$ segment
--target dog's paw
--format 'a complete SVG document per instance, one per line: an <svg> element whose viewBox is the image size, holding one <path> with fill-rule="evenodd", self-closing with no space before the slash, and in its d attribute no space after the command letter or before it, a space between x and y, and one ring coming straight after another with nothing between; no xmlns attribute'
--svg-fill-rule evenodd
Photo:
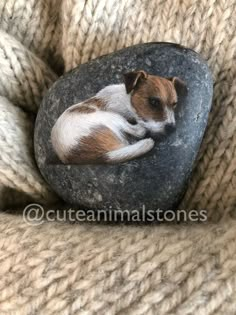
<svg viewBox="0 0 236 315"><path fill-rule="evenodd" d="M143 140L144 141L144 145L147 150L148 151L152 149L154 147L155 143L153 139L152 138L148 138Z"/></svg>
<svg viewBox="0 0 236 315"><path fill-rule="evenodd" d="M144 137L146 133L146 129L142 126L140 125L136 125L135 127L134 125L136 135L137 137L142 138Z"/></svg>

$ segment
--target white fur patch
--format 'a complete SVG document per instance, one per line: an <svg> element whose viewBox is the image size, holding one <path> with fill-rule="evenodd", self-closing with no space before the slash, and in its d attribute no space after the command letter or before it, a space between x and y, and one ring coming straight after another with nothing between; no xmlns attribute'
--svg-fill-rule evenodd
<svg viewBox="0 0 236 315"><path fill-rule="evenodd" d="M126 93L126 89L124 84L120 84L116 85L110 85L106 87L100 91L96 94L96 97L101 98L106 102L107 106L107 110L118 113L127 119L136 118L137 118L134 109L131 104L131 95Z"/></svg>
<svg viewBox="0 0 236 315"><path fill-rule="evenodd" d="M154 140L150 138L148 139L144 139L137 142L133 144L125 146L124 147L117 150L112 151L108 153L107 154L108 161L109 160L115 162L121 162L136 158L148 152L153 148L154 144Z"/></svg>
<svg viewBox="0 0 236 315"><path fill-rule="evenodd" d="M153 120L150 120L146 122L141 120L137 122L142 125L145 128L150 131L154 133L160 133L164 131L164 128L167 122L165 121L158 122Z"/></svg>
<svg viewBox="0 0 236 315"><path fill-rule="evenodd" d="M166 122L167 124L171 124L175 125L175 116L174 111L169 109L170 108L166 108L166 112L167 118Z"/></svg>

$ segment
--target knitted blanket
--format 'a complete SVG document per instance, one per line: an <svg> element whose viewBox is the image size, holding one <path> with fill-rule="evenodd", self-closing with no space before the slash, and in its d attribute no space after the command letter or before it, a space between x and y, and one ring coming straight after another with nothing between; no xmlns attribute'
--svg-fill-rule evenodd
<svg viewBox="0 0 236 315"><path fill-rule="evenodd" d="M236 224L234 220L236 204L236 27L236 0L175 0L31 0L0 0L0 209L18 209L18 211L0 211L0 314L205 314L236 314L236 279ZM45 183L36 166L33 153L33 133L35 116L43 96L58 76L80 64L104 54L135 44L149 41L167 41L179 43L197 51L207 60L214 77L214 99L207 129L188 189L180 207L186 209L208 209L208 223L152 226L115 226L77 223L72 225L67 222L48 222L35 226L28 225L22 218L22 209L31 202L42 204L46 208L61 201Z"/></svg>

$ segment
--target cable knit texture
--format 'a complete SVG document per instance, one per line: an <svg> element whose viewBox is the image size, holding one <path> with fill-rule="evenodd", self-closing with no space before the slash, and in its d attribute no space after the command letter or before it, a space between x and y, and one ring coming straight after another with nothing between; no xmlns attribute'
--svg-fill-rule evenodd
<svg viewBox="0 0 236 315"><path fill-rule="evenodd" d="M209 223L200 225L120 226L56 223L50 222L37 226L29 226L22 220L22 210L12 214L1 211L0 216L0 314L146 314L236 314L236 224L234 220L236 203L236 0L230 0L165 0L0 0L0 209L23 207L30 202L39 202L46 206L61 202L41 177L35 163L32 142L35 116L43 96L58 76L78 65L97 57L134 44L153 41L167 41L179 43L197 51L207 60L214 77L214 99L207 129L189 186L180 207L184 209L207 209Z"/></svg>

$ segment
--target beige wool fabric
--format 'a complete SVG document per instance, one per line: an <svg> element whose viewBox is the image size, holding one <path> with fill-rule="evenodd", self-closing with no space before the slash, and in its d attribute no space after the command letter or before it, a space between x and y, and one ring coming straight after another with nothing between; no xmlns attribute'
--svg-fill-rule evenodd
<svg viewBox="0 0 236 315"><path fill-rule="evenodd" d="M234 219L236 202L236 0L92 0L0 0L0 205L2 210L0 214L0 314L157 314L236 314L236 223ZM214 76L214 99L207 129L188 189L180 207L186 209L208 209L208 224L168 224L147 226L89 224L62 222L46 222L39 226L31 226L22 219L22 209L30 202L39 202L47 208L54 204L61 205L61 201L47 185L37 169L33 153L33 133L35 116L43 96L47 90L60 75L78 65L99 56L131 45L151 41L169 41L179 43L197 51L206 59Z"/></svg>

